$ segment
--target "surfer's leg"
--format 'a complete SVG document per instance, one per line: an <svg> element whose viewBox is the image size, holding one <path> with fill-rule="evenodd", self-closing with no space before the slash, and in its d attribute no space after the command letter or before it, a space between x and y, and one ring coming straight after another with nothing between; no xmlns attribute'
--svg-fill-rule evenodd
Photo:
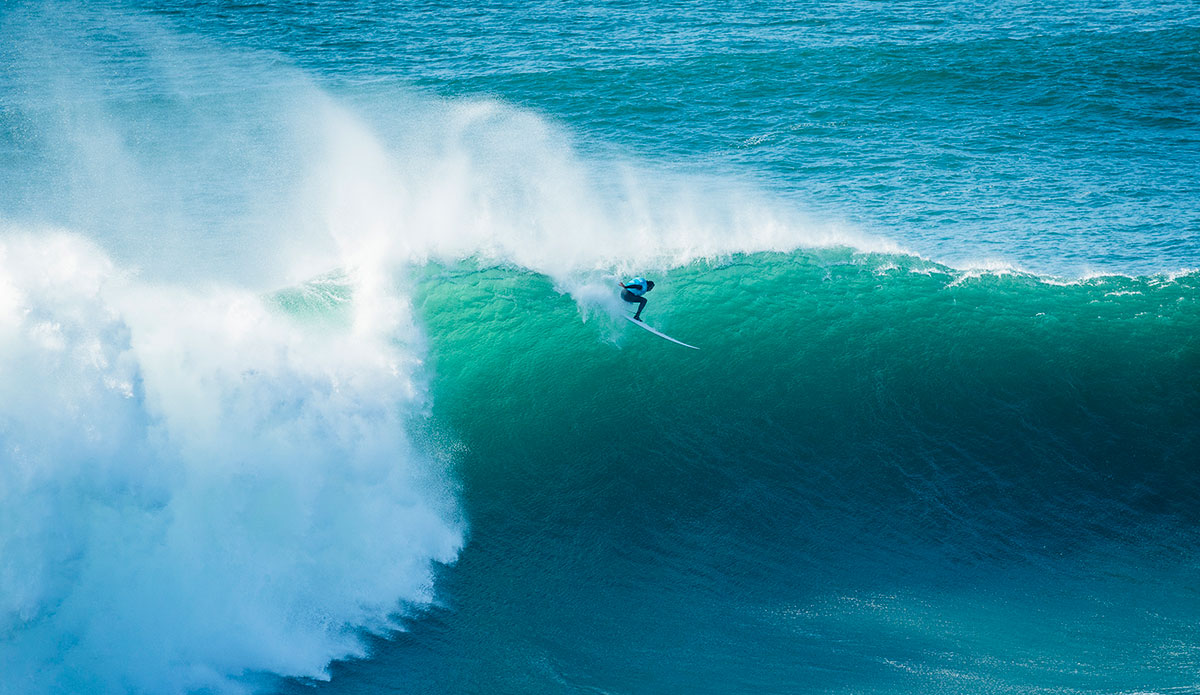
<svg viewBox="0 0 1200 695"><path fill-rule="evenodd" d="M640 320L640 314L647 304L647 300L643 297L635 297L635 299L639 305L638 309L634 317L635 320Z"/></svg>
<svg viewBox="0 0 1200 695"><path fill-rule="evenodd" d="M625 301L631 303L637 303L639 306L634 318L640 321L640 315L647 302L645 298L633 294L627 290L623 290L620 296Z"/></svg>

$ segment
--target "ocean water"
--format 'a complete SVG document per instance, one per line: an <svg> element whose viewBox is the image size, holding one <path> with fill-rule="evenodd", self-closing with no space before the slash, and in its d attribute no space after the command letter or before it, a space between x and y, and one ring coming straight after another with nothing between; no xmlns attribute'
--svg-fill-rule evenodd
<svg viewBox="0 0 1200 695"><path fill-rule="evenodd" d="M1190 2L609 2L5 2L0 5L0 693L723 693L1200 693L1200 6ZM626 324L615 282L640 274L657 281L643 318L700 351L685 350Z"/></svg>

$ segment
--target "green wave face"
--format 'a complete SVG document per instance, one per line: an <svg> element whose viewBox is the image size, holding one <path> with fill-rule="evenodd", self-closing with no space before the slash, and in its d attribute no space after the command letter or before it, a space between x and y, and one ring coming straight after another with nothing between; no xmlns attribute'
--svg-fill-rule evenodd
<svg viewBox="0 0 1200 695"><path fill-rule="evenodd" d="M808 683L816 690L902 692L952 683L965 687L987 681L999 693L1046 686L1073 692L1175 682L1187 676L1158 650L1165 639L1186 640L1199 605L1178 580L1197 544L1194 464L1198 457L1200 279L1103 277L1064 285L1022 274L966 273L907 257L832 250L733 257L721 263L697 263L659 275L644 317L651 324L702 349L682 349L559 292L546 277L508 268L428 267L421 272L414 306L428 333L435 437L456 451L473 538L442 582L452 614L415 623L409 636L377 658L421 688L526 683L519 665L547 660L566 682L635 690L684 687L703 692ZM1114 607L1096 621L1091 597L1118 594L1126 581L1145 602Z"/></svg>
<svg viewBox="0 0 1200 695"><path fill-rule="evenodd" d="M556 291L545 277L501 269L430 271L419 285L417 304L430 336L437 412L484 441L514 430L531 446L540 433L628 418L629 437L642 440L649 431L685 436L722 431L750 439L795 442L795 452L865 456L870 447L893 436L941 438L981 455L999 441L1035 452L1084 455L1114 448L1113 458L1164 462L1172 459L1169 443L1196 401L1197 326L1200 322L1196 275L1165 279L1103 277L1063 285L1021 274L966 273L903 256L866 255L836 250L736 257L720 264L699 263L673 271L660 278L643 317L653 326L703 349L692 355ZM1110 436L1089 439L1098 430Z"/></svg>

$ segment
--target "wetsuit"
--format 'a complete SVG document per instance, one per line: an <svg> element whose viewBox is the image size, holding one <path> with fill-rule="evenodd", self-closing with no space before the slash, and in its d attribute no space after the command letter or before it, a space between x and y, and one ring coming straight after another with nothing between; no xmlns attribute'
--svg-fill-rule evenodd
<svg viewBox="0 0 1200 695"><path fill-rule="evenodd" d="M639 305L634 317L635 320L640 320L640 314L647 304L647 300L643 296L650 288L645 278L638 277L634 279L627 284L622 284L623 290L621 294L621 298L626 301L632 303L636 303Z"/></svg>

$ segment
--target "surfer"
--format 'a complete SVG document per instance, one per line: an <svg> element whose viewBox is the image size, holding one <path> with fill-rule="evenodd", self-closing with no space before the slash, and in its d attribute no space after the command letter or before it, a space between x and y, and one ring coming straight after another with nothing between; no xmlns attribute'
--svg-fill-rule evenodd
<svg viewBox="0 0 1200 695"><path fill-rule="evenodd" d="M620 297L625 301L639 304L638 308L633 318L640 321L640 315L647 303L644 294L654 288L654 282L641 277L637 277L630 281L629 284L619 283L623 290Z"/></svg>

